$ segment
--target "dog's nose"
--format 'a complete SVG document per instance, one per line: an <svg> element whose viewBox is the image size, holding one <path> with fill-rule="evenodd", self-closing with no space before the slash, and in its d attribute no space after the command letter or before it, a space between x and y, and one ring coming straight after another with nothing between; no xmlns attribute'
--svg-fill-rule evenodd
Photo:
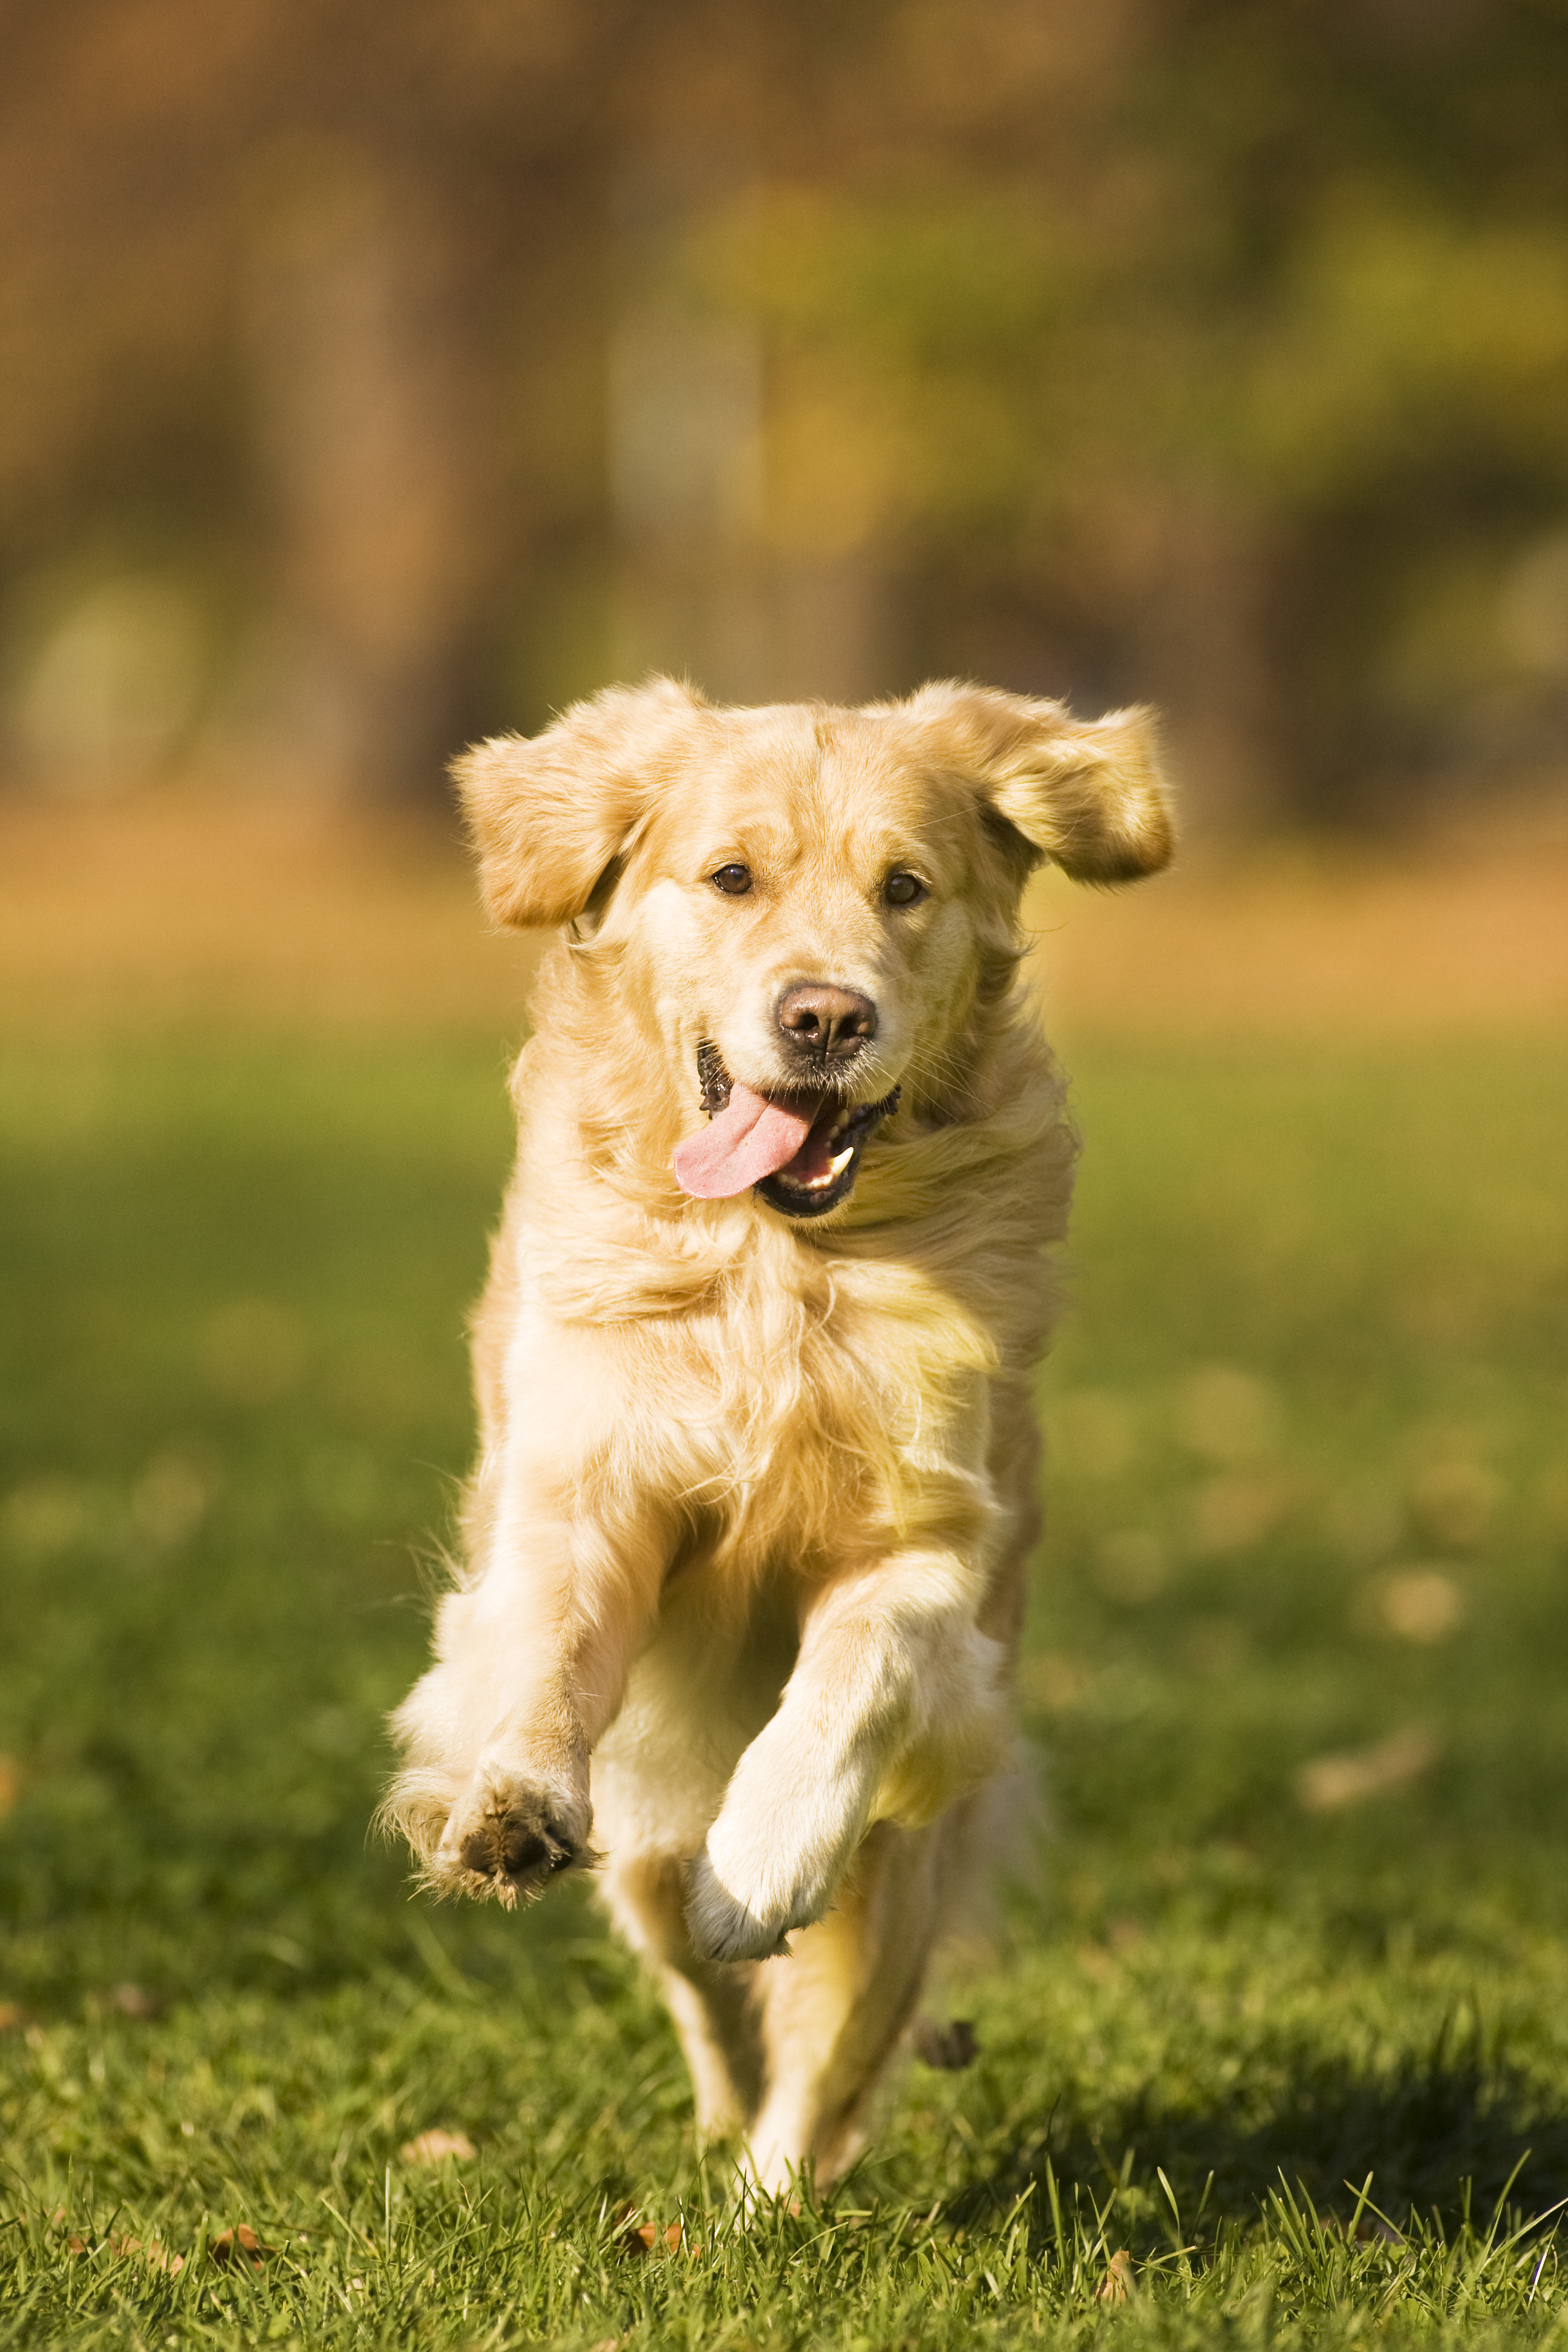
<svg viewBox="0 0 1568 2352"><path fill-rule="evenodd" d="M863 994L826 983L811 982L791 987L781 999L776 1009L777 1023L787 1045L798 1055L846 1061L876 1034L877 1013L875 1003Z"/></svg>

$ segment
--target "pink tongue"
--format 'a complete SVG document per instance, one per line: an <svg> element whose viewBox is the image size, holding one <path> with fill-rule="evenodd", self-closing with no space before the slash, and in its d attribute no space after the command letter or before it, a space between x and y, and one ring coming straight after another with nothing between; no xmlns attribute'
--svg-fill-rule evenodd
<svg viewBox="0 0 1568 2352"><path fill-rule="evenodd" d="M786 1165L799 1152L811 1129L812 1118L758 1094L734 1082L727 1107L699 1134L681 1142L675 1150L673 1166L679 1181L687 1192L700 1198L731 1198Z"/></svg>

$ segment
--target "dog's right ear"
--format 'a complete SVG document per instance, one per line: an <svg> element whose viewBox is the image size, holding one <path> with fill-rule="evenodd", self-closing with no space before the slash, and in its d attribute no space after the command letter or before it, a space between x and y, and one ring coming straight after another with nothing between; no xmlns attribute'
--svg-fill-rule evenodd
<svg viewBox="0 0 1568 2352"><path fill-rule="evenodd" d="M637 688L613 688L567 709L551 728L537 737L498 736L473 748L453 762L452 771L479 861L481 895L494 921L524 929L559 926L584 913L608 867L627 849L704 702L691 688L661 677Z"/></svg>

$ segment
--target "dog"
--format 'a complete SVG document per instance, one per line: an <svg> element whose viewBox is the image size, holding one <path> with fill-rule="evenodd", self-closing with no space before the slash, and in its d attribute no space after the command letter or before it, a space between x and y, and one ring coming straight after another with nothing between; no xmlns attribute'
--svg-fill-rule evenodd
<svg viewBox="0 0 1568 2352"><path fill-rule="evenodd" d="M1060 704L952 682L868 707L717 708L687 686L661 679L577 704L539 737L486 741L455 766L493 921L556 930L536 981L532 1030L511 1079L521 1145L472 1336L481 1454L463 1507L464 1573L438 1608L435 1663L392 1720L405 1760L386 1803L432 1887L515 1901L592 1864L616 1924L658 1980L690 2065L700 2132L740 2138L742 2167L764 2192L839 2174L864 2142L876 2086L912 2022L934 1945L966 1916L1015 1780L1012 1685L1037 1511L1037 1423L1030 1380L1052 1324L1077 1146L1060 1076L1021 983L1020 895L1043 860L1100 886L1154 872L1173 853L1172 812L1147 710L1083 723Z"/></svg>

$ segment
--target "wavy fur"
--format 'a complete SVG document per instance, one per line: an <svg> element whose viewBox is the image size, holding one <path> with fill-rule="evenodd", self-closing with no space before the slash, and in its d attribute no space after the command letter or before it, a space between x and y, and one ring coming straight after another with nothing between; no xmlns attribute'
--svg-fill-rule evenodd
<svg viewBox="0 0 1568 2352"><path fill-rule="evenodd" d="M754 2178L778 2189L806 2161L828 2178L858 2147L877 2081L912 2014L934 1941L971 1903L977 1853L1011 1786L1011 1678L1037 1516L1032 1373L1050 1331L1076 1148L1061 1080L1019 982L1018 898L1031 866L1048 855L1087 880L1120 880L1164 862L1172 831L1145 713L1084 725L1058 706L953 685L868 709L722 710L666 680L575 708L542 739L487 744L459 766L490 908L502 920L562 926L539 974L533 1035L513 1075L521 1151L473 1335L482 1452L464 1507L465 1570L438 1610L436 1662L394 1719L407 1761L386 1802L431 1885L517 1900L586 1857L592 1824L611 1910L661 1980L691 2063L702 2128L740 2132ZM671 1171L675 1146L700 1124L695 1048L705 1040L758 1092L800 1086L773 1019L781 991L805 979L854 988L878 1005L877 1034L821 1082L859 1104L901 1090L840 1208L800 1223L751 1192L727 1201L687 1198ZM889 870L915 872L925 895L907 910L883 894ZM739 901L708 877L739 861L753 878Z"/></svg>

